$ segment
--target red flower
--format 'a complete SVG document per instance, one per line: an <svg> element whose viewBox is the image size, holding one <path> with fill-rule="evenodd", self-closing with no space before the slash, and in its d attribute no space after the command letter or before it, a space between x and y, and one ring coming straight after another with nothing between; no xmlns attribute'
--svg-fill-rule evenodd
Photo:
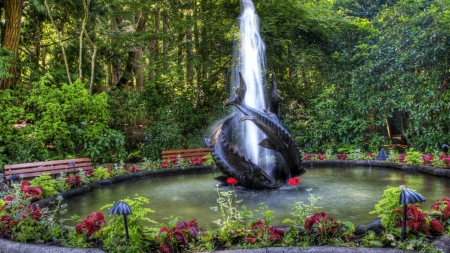
<svg viewBox="0 0 450 253"><path fill-rule="evenodd" d="M342 160L346 160L348 157L348 155L343 153L344 154L337 154L336 157L337 159Z"/></svg>
<svg viewBox="0 0 450 253"><path fill-rule="evenodd" d="M388 150L393 150L393 148L391 147L389 147Z"/></svg>
<svg viewBox="0 0 450 253"><path fill-rule="evenodd" d="M94 170L90 169L86 171L85 172L85 176L87 177L91 177L93 175L93 171Z"/></svg>
<svg viewBox="0 0 450 253"><path fill-rule="evenodd" d="M424 165L431 164L431 162L434 158L434 156L427 154L422 154L423 162Z"/></svg>
<svg viewBox="0 0 450 253"><path fill-rule="evenodd" d="M295 177L290 179L289 178L288 184L294 186L301 182L301 179L297 177Z"/></svg>
<svg viewBox="0 0 450 253"><path fill-rule="evenodd" d="M265 227L264 221L263 223L261 220L256 221L258 222L253 222L251 225L251 230L260 229Z"/></svg>
<svg viewBox="0 0 450 253"><path fill-rule="evenodd" d="M96 232L102 227L102 224L106 226L106 222L102 213L100 212L94 212L85 219L82 222L82 223L76 226L76 231L78 234L82 234L86 236L87 237L89 237Z"/></svg>
<svg viewBox="0 0 450 253"><path fill-rule="evenodd" d="M228 185L229 184L236 185L237 184L237 180L234 178L233 177L229 177L227 180Z"/></svg>
<svg viewBox="0 0 450 253"><path fill-rule="evenodd" d="M321 160L322 160L326 159L326 155L319 153L318 155L318 159Z"/></svg>
<svg viewBox="0 0 450 253"><path fill-rule="evenodd" d="M313 155L311 154L305 154L303 158L305 160L311 160L313 157Z"/></svg>
<svg viewBox="0 0 450 253"><path fill-rule="evenodd" d="M443 233L444 229L440 222L438 220L434 219L433 219L429 221L431 228L435 231L439 233Z"/></svg>
<svg viewBox="0 0 450 253"><path fill-rule="evenodd" d="M8 195L10 196L7 196L3 199L6 201L13 201L14 200L14 196L12 195Z"/></svg>

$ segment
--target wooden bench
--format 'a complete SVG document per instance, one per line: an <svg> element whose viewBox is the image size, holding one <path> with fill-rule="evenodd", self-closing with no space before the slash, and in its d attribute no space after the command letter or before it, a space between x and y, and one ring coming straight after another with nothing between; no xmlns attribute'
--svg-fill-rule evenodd
<svg viewBox="0 0 450 253"><path fill-rule="evenodd" d="M194 148L196 149L192 149L172 150L168 150L162 151L162 157L163 161L167 161L169 159L181 157L185 160L191 160L197 158L202 158L210 153L210 152L209 148Z"/></svg>
<svg viewBox="0 0 450 253"><path fill-rule="evenodd" d="M85 171L93 168L90 158L73 158L75 159L58 160L42 162L27 163L21 164L4 165L5 180L10 180L10 176L17 175L20 179L27 178L33 178L45 173L48 173L52 175L57 175L62 172L69 173L76 173L81 169Z"/></svg>

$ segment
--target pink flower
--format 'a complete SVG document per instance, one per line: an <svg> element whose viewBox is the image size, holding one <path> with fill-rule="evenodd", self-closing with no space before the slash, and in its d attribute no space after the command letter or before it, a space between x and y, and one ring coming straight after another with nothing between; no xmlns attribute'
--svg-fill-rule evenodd
<svg viewBox="0 0 450 253"><path fill-rule="evenodd" d="M303 158L305 159L303 160L310 160L314 157L313 156L312 154L305 154Z"/></svg>
<svg viewBox="0 0 450 253"><path fill-rule="evenodd" d="M3 199L6 201L13 201L14 200L14 196L12 195L8 195L10 196L7 196Z"/></svg>
<svg viewBox="0 0 450 253"><path fill-rule="evenodd" d="M336 157L337 159L341 160L345 160L349 157L348 156L347 154L337 154Z"/></svg>
<svg viewBox="0 0 450 253"><path fill-rule="evenodd" d="M429 164L431 164L431 162L434 158L434 156L427 154L422 154L423 162L424 165Z"/></svg>
<svg viewBox="0 0 450 253"><path fill-rule="evenodd" d="M301 179L297 177L295 177L290 179L289 178L288 184L294 186L295 186L302 181L301 180Z"/></svg>
<svg viewBox="0 0 450 253"><path fill-rule="evenodd" d="M229 177L227 180L228 185L229 184L236 185L237 184L237 180L234 178L233 177Z"/></svg>

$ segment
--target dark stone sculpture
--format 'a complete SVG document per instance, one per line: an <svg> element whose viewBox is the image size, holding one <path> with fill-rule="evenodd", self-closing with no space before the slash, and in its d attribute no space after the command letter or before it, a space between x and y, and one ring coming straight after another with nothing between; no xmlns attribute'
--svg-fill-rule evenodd
<svg viewBox="0 0 450 253"><path fill-rule="evenodd" d="M225 106L234 105L243 115L237 123L235 119L236 115L229 117L221 124L216 128L210 140L206 140L207 145L210 147L211 153L218 168L224 175L215 179L224 182L226 178L231 176L237 179L238 184L246 188L262 189L267 188L277 188L286 183L292 177L298 176L306 172L300 167L301 159L301 155L298 147L295 141L286 129L278 123L278 118L276 114L265 110L260 111L248 106L243 103L246 90L246 84L240 74L240 85L233 96L225 102ZM259 146L275 151L275 162L270 170L273 172L269 175L257 165L243 156L238 151L234 150L228 142L228 137L231 135L235 125L244 120L252 121L267 137L259 143ZM272 91L272 97L274 92Z"/></svg>

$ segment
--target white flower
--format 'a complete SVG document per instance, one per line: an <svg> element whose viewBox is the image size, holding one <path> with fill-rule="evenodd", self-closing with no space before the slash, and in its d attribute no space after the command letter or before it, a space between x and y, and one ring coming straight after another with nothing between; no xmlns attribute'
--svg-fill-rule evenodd
<svg viewBox="0 0 450 253"><path fill-rule="evenodd" d="M209 208L213 211L218 211L218 207L216 206L215 207L211 207Z"/></svg>

